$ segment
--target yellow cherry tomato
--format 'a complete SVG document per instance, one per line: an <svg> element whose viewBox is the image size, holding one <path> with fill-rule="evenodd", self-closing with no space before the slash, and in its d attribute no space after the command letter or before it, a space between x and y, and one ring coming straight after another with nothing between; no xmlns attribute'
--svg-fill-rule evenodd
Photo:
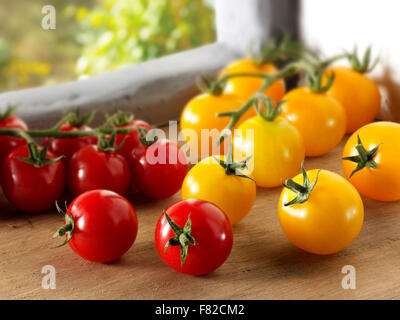
<svg viewBox="0 0 400 320"><path fill-rule="evenodd" d="M290 241L296 246L310 253L324 255L336 253L342 250L352 243L359 233L362 227L364 215L364 209L362 199L357 191L346 179L331 171L323 170L311 170L307 172L309 181L308 190L319 176L307 199L302 203L297 203L290 205L285 205L297 197L297 193L285 187L280 195L278 211L279 221L283 231ZM299 174L292 180L301 187L305 187L303 174Z"/></svg>
<svg viewBox="0 0 400 320"><path fill-rule="evenodd" d="M345 109L347 117L346 133L351 133L374 120L379 112L381 103L381 98L378 86L375 82L362 73L353 70L345 67L335 67L327 70L327 74L331 74L333 72L335 76L333 84L327 93L341 103Z"/></svg>
<svg viewBox="0 0 400 320"><path fill-rule="evenodd" d="M212 155L225 153L222 143L221 148L214 145L220 133L229 123L231 117L217 117L215 114L239 109L245 102L233 94L222 94L216 96L206 93L196 96L187 103L182 112L180 122L182 132L191 150L198 154L202 158ZM255 115L255 109L251 108L241 117L239 124L249 118ZM211 134L207 136L207 129ZM202 142L202 129L204 134Z"/></svg>
<svg viewBox="0 0 400 320"><path fill-rule="evenodd" d="M246 101L255 93L257 92L262 85L263 81L261 78L255 77L249 77L236 77L229 79L227 83L226 92L234 93ZM233 62L221 71L221 75L239 73L254 73L273 74L278 72L278 69L272 64L268 63L260 65L259 66L249 59L245 58ZM275 101L280 101L285 93L285 82L281 79L276 81L268 88L264 92L264 94L270 97Z"/></svg>
<svg viewBox="0 0 400 320"><path fill-rule="evenodd" d="M395 201L400 200L400 172L399 168L400 150L400 124L392 122L381 121L369 124L357 130L347 141L343 153L343 158L347 158L350 160L342 160L342 166L345 175L361 194L373 199L383 201ZM356 170L359 163L361 166Z"/></svg>
<svg viewBox="0 0 400 320"><path fill-rule="evenodd" d="M256 184L250 179L245 177L241 177L234 174L227 174L225 170L212 156L204 159L193 167L188 173L184 180L182 187L182 199L198 199L208 201L218 206L228 217L231 223L234 224L238 222L248 214L254 203L256 194ZM217 156L221 161L226 158L222 156Z"/></svg>
<svg viewBox="0 0 400 320"><path fill-rule="evenodd" d="M273 120L269 121L258 115L245 121L235 130L233 143L235 159L239 161L251 156L248 162L248 171L253 176L258 187L273 187L280 186L283 180L291 177L296 174L301 163L304 159L305 151L303 140L300 134L296 128L283 118L279 116Z"/></svg>
<svg viewBox="0 0 400 320"><path fill-rule="evenodd" d="M306 156L319 156L325 154L334 148L341 140L345 134L346 122L346 115L343 106L333 98L323 93L315 93L307 88L296 88L283 97L283 101L287 101L282 106L282 115L297 128L303 137L305 146L305 150Z"/></svg>

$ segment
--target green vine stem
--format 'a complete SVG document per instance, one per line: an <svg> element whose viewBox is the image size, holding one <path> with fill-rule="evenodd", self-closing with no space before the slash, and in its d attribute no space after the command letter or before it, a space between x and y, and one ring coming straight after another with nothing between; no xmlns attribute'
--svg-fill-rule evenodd
<svg viewBox="0 0 400 320"><path fill-rule="evenodd" d="M0 128L0 135L13 136L11 137L23 138L26 140L29 152L29 158L20 158L19 160L33 165L36 167L41 167L41 166L59 161L62 157L51 159L46 158L50 140L43 149L39 151L39 147L33 139L41 137L46 138L73 138L91 136L96 136L100 139L98 145L101 150L108 152L113 152L119 150L124 145L125 140L117 147L114 146L115 136L117 134L128 134L132 131L135 130L139 131L139 135L144 141L149 130L139 126L134 126L119 128L108 127L108 123L92 130L60 131L61 126L71 120L76 119L76 114L70 113L62 118L53 128L45 130L32 130L10 129ZM83 119L83 121L89 121L91 116L90 114ZM111 135L110 140L107 140L106 135Z"/></svg>
<svg viewBox="0 0 400 320"><path fill-rule="evenodd" d="M27 140L31 140L31 138L36 137L62 138L71 138L91 136L99 136L103 134L111 134L115 132L117 134L127 134L134 130L137 130L146 134L148 130L145 128L137 126L129 126L131 127L117 128L111 128L101 127L91 130L82 130L63 132L56 127L50 129L44 130L30 130L26 131L19 129L6 129L0 128L0 135L5 135L15 137L21 137Z"/></svg>
<svg viewBox="0 0 400 320"><path fill-rule="evenodd" d="M226 74L219 78L213 86L218 86L220 82L225 83L229 78L244 76L250 76L263 78L263 83L256 93L255 92L243 106L236 110L220 113L215 116L222 117L229 116L231 118L228 124L222 131L216 142L217 145L221 144L224 140L226 138L232 135L232 130L245 112L253 106L265 90L269 88L275 81L288 77L300 72L306 72L309 76L309 83L313 85L315 92L322 92L327 91L332 84L335 76L328 77L328 83L324 86L321 85L323 70L335 61L348 57L348 54L342 54L330 58L326 60L316 62L312 62L305 59L289 63L275 74L249 73Z"/></svg>

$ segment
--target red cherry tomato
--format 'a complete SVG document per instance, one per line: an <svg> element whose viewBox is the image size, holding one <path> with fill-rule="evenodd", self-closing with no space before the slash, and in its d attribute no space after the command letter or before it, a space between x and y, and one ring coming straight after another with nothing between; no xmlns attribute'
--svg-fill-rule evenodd
<svg viewBox="0 0 400 320"><path fill-rule="evenodd" d="M55 201L63 194L66 184L66 170L63 162L61 161L36 167L34 165L26 163L17 158L29 158L29 153L27 145L22 145L13 150L3 161L1 173L1 183L5 197L16 207L21 210L29 212L38 212L46 210L54 205ZM58 156L48 151L46 158L53 159Z"/></svg>
<svg viewBox="0 0 400 320"><path fill-rule="evenodd" d="M77 151L70 160L68 168L68 186L71 193L75 196L94 189L107 189L118 193L123 194L127 191L130 184L130 170L127 160L122 156L116 152L107 152L102 150L96 145L89 145Z"/></svg>
<svg viewBox="0 0 400 320"><path fill-rule="evenodd" d="M124 144L121 149L118 150L118 154L119 153L125 157L128 158L131 152L142 145L139 138L139 131L137 130L133 130L128 134L116 134L115 145L119 146L125 138L126 137ZM133 120L128 123L124 125L120 126L116 126L115 128L122 128L127 127L136 126L144 128L151 131L152 127L146 122L141 120Z"/></svg>
<svg viewBox="0 0 400 320"><path fill-rule="evenodd" d="M174 223L179 226L180 230L186 231L180 237L175 233L167 219L166 215L162 214L157 224L155 234L155 242L158 253L164 262L169 266L179 272L194 275L200 275L209 273L216 269L223 264L230 254L233 242L233 237L232 228L228 218L221 209L209 202L201 200L189 199L180 201L170 206L166 211L167 214ZM186 256L182 264L181 255L181 247L176 240L177 235L179 239L187 238L189 242ZM170 244L165 248L169 240Z"/></svg>
<svg viewBox="0 0 400 320"><path fill-rule="evenodd" d="M74 153L85 146L93 144L97 144L98 138L95 136L85 136L87 137L67 138L56 138L51 140L49 148L50 151L59 156L63 155L66 165ZM67 123L61 126L60 129L61 132L69 132L85 130L86 131L91 130L90 126L85 125L79 126L73 126ZM44 144L48 143L48 139L44 139Z"/></svg>
<svg viewBox="0 0 400 320"><path fill-rule="evenodd" d="M95 262L109 262L117 259L127 252L134 242L137 236L138 224L136 213L133 207L128 200L112 191L104 190L93 190L82 194L75 199L73 201L68 208L66 215L73 218L73 226L69 233L66 233L67 239L70 235L69 245L78 255L87 260ZM64 235L60 233L61 228L57 235ZM72 220L66 217L66 221ZM64 227L69 224L65 222Z"/></svg>
<svg viewBox="0 0 400 320"><path fill-rule="evenodd" d="M187 164L186 157L184 153L177 144L171 141L165 139L157 141L151 145L146 147L143 146L132 151L129 159L133 183L141 193L151 198L158 199L168 198L177 192L181 187L185 176L187 172Z"/></svg>
<svg viewBox="0 0 400 320"><path fill-rule="evenodd" d="M2 162L7 155L15 148L26 143L25 139L21 138L17 138L9 136L1 135L0 138L0 162ZM0 120L0 128L5 129L17 129L28 130L28 127L24 121L19 118L12 115Z"/></svg>

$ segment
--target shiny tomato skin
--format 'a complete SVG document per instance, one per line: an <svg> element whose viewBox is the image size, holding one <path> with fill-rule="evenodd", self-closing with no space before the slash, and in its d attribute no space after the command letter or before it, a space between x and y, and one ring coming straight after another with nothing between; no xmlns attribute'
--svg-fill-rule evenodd
<svg viewBox="0 0 400 320"><path fill-rule="evenodd" d="M226 174L225 169L212 157L207 157L190 169L184 180L182 187L182 199L199 199L211 202L221 208L228 217L232 224L238 223L241 220L249 213L254 203L256 196L256 183L248 178L240 177L232 174L230 175ZM225 156L219 156L218 158L226 161Z"/></svg>
<svg viewBox="0 0 400 320"><path fill-rule="evenodd" d="M317 182L307 201L289 206L283 205L295 198L295 193L287 188L283 189L280 196L278 208L278 215L280 224L283 231L287 237L294 245L307 252L320 255L327 255L336 253L344 249L352 243L360 232L363 224L364 216L364 208L362 200L356 189L344 178L336 173L326 170L320 170ZM318 170L308 170L307 172L310 182L314 182L316 178ZM299 184L303 184L303 177L301 173L292 179Z"/></svg>
<svg viewBox="0 0 400 320"><path fill-rule="evenodd" d="M127 192L130 184L130 169L127 160L122 156L115 152L107 152L100 150L97 145L89 145L77 151L72 157L69 163L68 170L68 186L71 193L76 196L90 190L101 189L105 189L113 191L122 195Z"/></svg>
<svg viewBox="0 0 400 320"><path fill-rule="evenodd" d="M141 143L139 137L139 131L137 130L133 130L128 134L118 134L116 135L115 146L119 146L123 141L125 138L125 140L124 144L122 148L117 151L126 158L129 158L129 154L135 149L141 146ZM151 125L144 121L140 120L133 120L128 123L128 124L121 126L116 126L116 128L121 128L133 126L136 126L144 128L148 130L152 129Z"/></svg>
<svg viewBox="0 0 400 320"><path fill-rule="evenodd" d="M136 238L138 229L138 222L135 210L128 200L116 193L108 190L93 190L84 193L75 198L69 206L67 215L72 213L75 224L75 228L71 240L68 242L73 251L83 258L90 261L103 263L112 261L117 259L129 250Z"/></svg>
<svg viewBox="0 0 400 320"><path fill-rule="evenodd" d="M185 226L189 213L192 224L191 233L198 245L190 245L186 259L182 268L181 265L180 246L169 246L164 253L165 245L169 239L175 236L163 213L157 223L155 234L155 242L157 250L161 258L168 266L177 271L185 274L196 275L200 275L207 274L215 270L223 264L230 254L233 242L233 234L231 225L227 217L222 210L210 202L194 199L188 199L177 202L169 207L166 211L173 221L183 228Z"/></svg>
<svg viewBox="0 0 400 320"><path fill-rule="evenodd" d="M260 116L256 116L247 120L240 125L234 133L233 146L235 161L241 161L249 157L251 157L247 163L248 169L244 171L249 173L256 182L258 187L268 188L280 186L285 179L293 177L297 172L305 156L305 148L302 136L295 126L279 115L274 121L267 121Z"/></svg>
<svg viewBox="0 0 400 320"><path fill-rule="evenodd" d="M355 147L357 144L357 133L361 140L363 147L368 151L380 144L377 152L373 160L377 164L377 168L365 167L356 173L350 178L352 171L356 168L357 164L348 160L342 160L342 165L343 171L346 177L356 188L360 193L370 198L380 201L395 201L400 200L400 172L399 168L400 150L400 124L394 122L384 121L379 121L364 126L356 131L348 140L345 145L343 152L342 157L346 157L358 155Z"/></svg>
<svg viewBox="0 0 400 320"><path fill-rule="evenodd" d="M334 73L335 77L333 84L327 93L341 103L345 109L347 117L346 133L351 133L363 126L373 121L379 113L381 102L381 96L377 83L363 74L349 68L343 67L334 67L327 70L327 74Z"/></svg>
<svg viewBox="0 0 400 320"><path fill-rule="evenodd" d="M186 157L184 153L177 144L167 139L162 139L149 146L138 148L132 151L129 160L131 171L133 185L137 188L139 192L153 199L162 199L170 197L177 192L181 187L187 171L187 164Z"/></svg>
<svg viewBox="0 0 400 320"><path fill-rule="evenodd" d="M232 93L246 101L255 93L257 92L262 85L263 81L261 78L253 77L235 77L228 80L226 90L227 93ZM221 71L221 75L237 73L256 73L273 74L278 72L278 69L272 64L268 63L258 66L249 59L245 58L234 61ZM264 92L264 94L270 97L275 101L280 101L285 93L285 82L281 79L276 81L268 88Z"/></svg>
<svg viewBox="0 0 400 320"><path fill-rule="evenodd" d="M226 93L215 96L211 94L205 93L196 96L187 103L182 112L180 124L182 132L191 150L197 154L201 158L205 158L211 155L216 155L225 154L226 151L223 143L219 147L214 144L221 132L229 123L231 117L217 117L216 114L231 111L237 110L246 102L232 94ZM248 118L256 115L254 108L251 108L243 114L236 126L236 127ZM209 130L210 136L208 140L206 139L202 143L202 130ZM208 143L203 147L204 142Z"/></svg>
<svg viewBox="0 0 400 320"><path fill-rule="evenodd" d="M66 184L66 171L64 163L61 160L51 164L44 165L38 168L30 164L21 161L16 158L29 158L29 152L26 145L21 145L8 154L2 165L1 176L1 183L5 197L18 209L27 212L39 212L47 210L54 205L56 200L63 194ZM49 151L47 151L47 158L52 159L58 157Z"/></svg>
<svg viewBox="0 0 400 320"><path fill-rule="evenodd" d="M25 139L21 138L18 138L2 135L0 137L0 164L6 156L15 148L26 143ZM0 121L0 128L5 129L15 129L28 130L28 126L23 120L16 116L12 115Z"/></svg>
<svg viewBox="0 0 400 320"><path fill-rule="evenodd" d="M67 165L69 161L74 153L85 146L93 144L97 144L98 138L95 136L86 136L88 137L66 138L55 138L51 140L49 148L50 151L59 156L64 156L63 160L64 160ZM60 130L61 132L86 131L92 130L88 125L83 125L78 127L67 124L61 125ZM45 139L43 144L46 144L48 141L48 139Z"/></svg>
<svg viewBox="0 0 400 320"><path fill-rule="evenodd" d="M305 155L311 157L320 156L327 153L339 144L345 133L347 119L344 107L337 101L329 95L322 93L313 93L310 89L299 87L288 92L282 99L286 101L282 106L282 117L286 118L293 126L295 126L303 137L305 148Z"/></svg>

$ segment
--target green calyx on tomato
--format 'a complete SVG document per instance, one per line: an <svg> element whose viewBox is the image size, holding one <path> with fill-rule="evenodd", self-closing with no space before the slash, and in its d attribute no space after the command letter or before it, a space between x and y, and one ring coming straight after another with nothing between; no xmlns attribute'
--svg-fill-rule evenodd
<svg viewBox="0 0 400 320"><path fill-rule="evenodd" d="M258 96L255 102L254 106L257 113L262 118L267 121L274 121L281 113L281 107L286 101L287 100L283 100L276 103L275 107L274 109L273 105L275 102L269 97L264 95L264 94L260 94L262 95ZM263 106L265 107L265 111L263 111Z"/></svg>
<svg viewBox="0 0 400 320"><path fill-rule="evenodd" d="M261 54L255 55L251 52L248 53L249 57L256 66L261 66L267 63L273 63L279 61L294 59L299 59L305 56L309 55L314 58L318 57L314 52L297 41L294 40L292 36L289 32L284 32L280 37L276 38L272 38L270 42L262 46L260 53Z"/></svg>
<svg viewBox="0 0 400 320"><path fill-rule="evenodd" d="M325 74L325 70L323 69L317 69L315 70L310 70L310 71L306 73L306 82L307 86L312 92L317 93L324 93L328 91L331 87L334 81L335 76L336 75L332 72L329 76ZM324 86L323 82L323 78L326 77L326 83Z"/></svg>
<svg viewBox="0 0 400 320"><path fill-rule="evenodd" d="M51 138L49 140L44 147L40 150L39 150L38 146L35 142L31 141L27 142L27 146L29 151L29 156L28 158L24 158L18 157L17 159L23 162L33 165L33 166L38 168L43 166L57 162L63 158L65 156L60 156L56 158L52 159L46 158L47 152L49 148L51 142Z"/></svg>
<svg viewBox="0 0 400 320"><path fill-rule="evenodd" d="M299 203L303 203L307 201L318 180L319 170L318 172L314 182L310 183L306 170L305 171L303 163L302 161L301 168L303 176L303 184L301 185L297 183L293 180L291 179L287 179L283 184L284 187L296 193L296 197L287 203L284 204L284 206L290 206Z"/></svg>
<svg viewBox="0 0 400 320"><path fill-rule="evenodd" d="M342 160L348 160L357 163L357 167L353 170L349 177L351 177L357 172L361 170L366 166L370 168L374 169L378 168L378 166L374 160L373 160L381 144L381 143L376 146L372 149L368 151L365 149L357 132L357 144L355 147L358 153L359 154L355 156L351 156L342 158Z"/></svg>
<svg viewBox="0 0 400 320"><path fill-rule="evenodd" d="M175 237L169 239L165 245L164 250L165 253L169 246L180 246L181 258L181 266L182 268L186 259L188 251L189 245L196 245L195 238L192 236L191 231L192 224L190 218L190 213L189 213L187 221L183 229L173 221L164 210L164 214L169 224L175 235Z"/></svg>
<svg viewBox="0 0 400 320"><path fill-rule="evenodd" d="M63 115L63 119L67 119L67 121L71 126L76 127L80 127L85 125L89 125L93 120L96 111L92 111L87 114L88 115L82 116L80 114L80 110L79 107L76 111L72 112L64 112Z"/></svg>
<svg viewBox="0 0 400 320"><path fill-rule="evenodd" d="M204 75L203 75L196 78L196 82L197 86L201 92L210 94L216 96L218 96L222 94L225 88L227 80L223 77L220 79L216 80L211 78Z"/></svg>
<svg viewBox="0 0 400 320"><path fill-rule="evenodd" d="M367 73L373 70L379 61L379 57L378 57L373 61L371 61L371 47L369 46L366 51L362 59L362 61L359 59L357 51L357 47L355 47L353 52L352 54L348 54L348 59L351 66L353 70L354 70L361 73Z"/></svg>
<svg viewBox="0 0 400 320"><path fill-rule="evenodd" d="M132 121L134 120L134 114L129 112L124 112L120 110L110 116L107 114L106 115L106 125L113 127L125 126L126 125Z"/></svg>
<svg viewBox="0 0 400 320"><path fill-rule="evenodd" d="M232 144L230 144L229 149L227 156L227 160L225 161L213 156L214 160L218 162L225 170L226 175L234 175L240 177L249 179L255 182L252 178L248 176L243 174L239 171L237 170L242 170L247 168L247 163L251 158L251 156L250 156L243 160L239 162L235 162L233 161L233 157Z"/></svg>
<svg viewBox="0 0 400 320"><path fill-rule="evenodd" d="M13 115L14 115L15 112L17 108L17 105L8 105L6 110L4 111L6 112L0 113L0 121L1 121L8 118L9 117Z"/></svg>
<svg viewBox="0 0 400 320"><path fill-rule="evenodd" d="M139 142L145 146L149 146L155 143L158 139L159 138L155 135L155 131L153 130L149 130L145 128L138 127L139 133ZM150 133L150 134L147 133L151 132Z"/></svg>
<svg viewBox="0 0 400 320"><path fill-rule="evenodd" d="M123 146L125 142L127 137L125 137L123 141L117 146L115 146L116 133L114 131L108 139L106 135L100 135L98 141L98 148L103 151L106 152L115 152L121 149Z"/></svg>
<svg viewBox="0 0 400 320"><path fill-rule="evenodd" d="M65 220L65 224L57 230L57 232L53 235L53 239L59 236L63 236L67 235L65 241L61 244L56 247L59 247L63 246L66 244L70 241L74 232L75 226L75 224L73 216L71 212L70 211L67 215L68 210L67 203L65 203L65 211L60 208L57 202L55 202L58 213L62 215Z"/></svg>

